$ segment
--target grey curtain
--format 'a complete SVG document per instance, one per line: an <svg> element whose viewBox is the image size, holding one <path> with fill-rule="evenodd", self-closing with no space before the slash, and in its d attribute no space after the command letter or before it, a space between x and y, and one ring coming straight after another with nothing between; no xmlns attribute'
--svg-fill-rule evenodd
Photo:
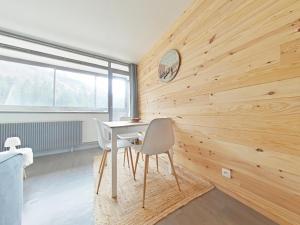
<svg viewBox="0 0 300 225"><path fill-rule="evenodd" d="M130 108L131 115L129 116L134 117L138 117L138 98L137 81L137 65L135 64L131 64L129 65L130 71L130 80L131 78L130 87L130 91L131 89L130 96L130 104L131 110Z"/></svg>

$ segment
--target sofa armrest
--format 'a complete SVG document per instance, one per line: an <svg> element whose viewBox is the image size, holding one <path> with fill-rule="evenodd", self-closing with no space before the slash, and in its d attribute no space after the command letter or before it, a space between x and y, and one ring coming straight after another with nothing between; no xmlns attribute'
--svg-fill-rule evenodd
<svg viewBox="0 0 300 225"><path fill-rule="evenodd" d="M23 158L21 154L11 152L7 151L8 152L1 152L0 155L0 225L21 225L22 221L22 216L23 194Z"/></svg>
<svg viewBox="0 0 300 225"><path fill-rule="evenodd" d="M13 157L19 154L19 153L14 152L10 151L3 151L5 152L0 152L0 164L3 163Z"/></svg>

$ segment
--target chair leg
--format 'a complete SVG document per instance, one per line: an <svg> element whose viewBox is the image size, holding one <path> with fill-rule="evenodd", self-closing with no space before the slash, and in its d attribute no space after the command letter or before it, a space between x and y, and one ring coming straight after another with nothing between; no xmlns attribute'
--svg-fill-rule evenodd
<svg viewBox="0 0 300 225"><path fill-rule="evenodd" d="M142 205L143 209L145 205L145 201L146 185L146 181L148 168L149 160L149 155L146 155L145 161L144 176L144 180L143 195L143 207Z"/></svg>
<svg viewBox="0 0 300 225"><path fill-rule="evenodd" d="M130 168L129 159L129 155L128 151L129 153L128 147L126 153L127 160L128 168Z"/></svg>
<svg viewBox="0 0 300 225"><path fill-rule="evenodd" d="M103 165L104 158L105 150L103 150L103 155L102 153L101 161L99 167L98 173L100 173L102 165Z"/></svg>
<svg viewBox="0 0 300 225"><path fill-rule="evenodd" d="M166 153L168 154L168 158L169 158L172 169L176 180L179 191L181 191L177 176L174 168L173 162L170 155L169 151Z"/></svg>
<svg viewBox="0 0 300 225"><path fill-rule="evenodd" d="M137 152L135 165L134 170L134 180L136 180L135 176L136 174L137 166L140 152Z"/></svg>
<svg viewBox="0 0 300 225"><path fill-rule="evenodd" d="M124 154L123 167L125 166L126 157L127 149L126 147L124 150Z"/></svg>
<svg viewBox="0 0 300 225"><path fill-rule="evenodd" d="M96 193L98 194L100 185L101 183L102 178L104 169L105 167L105 165L107 157L108 151L106 151L102 154L104 154L103 157L104 157L102 166L100 170L100 176L98 182L97 189Z"/></svg>
<svg viewBox="0 0 300 225"><path fill-rule="evenodd" d="M131 147L129 147L129 152L131 164L133 175L134 177L134 170L133 159L132 154Z"/></svg>
<svg viewBox="0 0 300 225"><path fill-rule="evenodd" d="M156 160L157 172L159 172L158 165L158 155L156 153Z"/></svg>

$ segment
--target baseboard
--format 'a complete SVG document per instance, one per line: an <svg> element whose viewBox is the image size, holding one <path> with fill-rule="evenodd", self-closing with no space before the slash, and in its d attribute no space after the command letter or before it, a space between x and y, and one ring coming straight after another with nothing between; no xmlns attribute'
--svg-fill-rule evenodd
<svg viewBox="0 0 300 225"><path fill-rule="evenodd" d="M73 151L87 150L88 149L99 148L98 142L96 141L92 142L87 142L80 145L74 148L73 147Z"/></svg>
<svg viewBox="0 0 300 225"><path fill-rule="evenodd" d="M87 142L75 147L66 149L59 149L51 150L39 153L34 153L34 157L38 157L43 156L57 154L71 152L78 151L87 150L95 148L99 148L98 142L96 141L94 142Z"/></svg>

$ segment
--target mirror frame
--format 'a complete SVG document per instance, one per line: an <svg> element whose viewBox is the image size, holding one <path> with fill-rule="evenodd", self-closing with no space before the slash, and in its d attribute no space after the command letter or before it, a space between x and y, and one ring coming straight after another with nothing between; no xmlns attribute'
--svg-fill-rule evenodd
<svg viewBox="0 0 300 225"><path fill-rule="evenodd" d="M163 55L159 63L158 68L158 75L161 82L165 82L166 83L172 81L177 75L181 65L181 58L179 53L178 50L174 49L170 49ZM171 65L173 66L169 65L166 68L164 64L162 64L163 59L164 60L166 60L166 56L167 57L171 54L176 54L176 61ZM175 66L175 70L174 68Z"/></svg>

